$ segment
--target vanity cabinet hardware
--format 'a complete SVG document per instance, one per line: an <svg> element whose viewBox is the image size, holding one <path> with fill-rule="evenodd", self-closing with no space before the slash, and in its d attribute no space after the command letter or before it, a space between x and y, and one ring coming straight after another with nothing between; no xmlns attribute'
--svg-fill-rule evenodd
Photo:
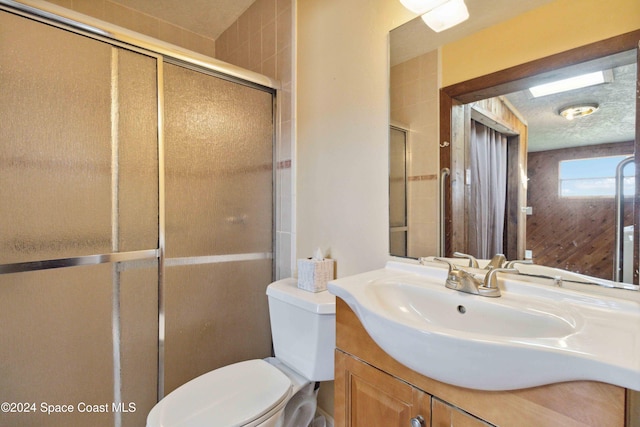
<svg viewBox="0 0 640 427"><path fill-rule="evenodd" d="M411 427L425 427L425 419L420 415L417 416L411 419Z"/></svg>

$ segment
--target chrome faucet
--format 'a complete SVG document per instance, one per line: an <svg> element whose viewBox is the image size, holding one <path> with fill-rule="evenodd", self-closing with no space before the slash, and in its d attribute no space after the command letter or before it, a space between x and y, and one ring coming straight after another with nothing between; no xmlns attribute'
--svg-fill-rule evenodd
<svg viewBox="0 0 640 427"><path fill-rule="evenodd" d="M512 260L507 262L505 266L507 268L514 268L512 267L516 264L533 264L533 261L530 259L526 259L524 260Z"/></svg>
<svg viewBox="0 0 640 427"><path fill-rule="evenodd" d="M504 254L495 254L489 262L483 269L490 270L496 268L502 268L507 261L507 260ZM467 254L458 252L454 252L452 256L459 258L465 258L469 260L469 267L475 268L479 268L479 264L477 260L474 256Z"/></svg>
<svg viewBox="0 0 640 427"><path fill-rule="evenodd" d="M483 282L470 273L461 268L456 266L448 260L440 258L434 258L434 261L438 261L447 263L449 267L447 278L445 282L445 287L462 292L489 297L499 297L501 294L495 277L498 272L518 272L514 269L495 268L487 272Z"/></svg>
<svg viewBox="0 0 640 427"><path fill-rule="evenodd" d="M471 274L461 269L456 269L450 271L446 280L445 285L447 288L456 290L467 293L474 294L479 294L479 287L482 283Z"/></svg>
<svg viewBox="0 0 640 427"><path fill-rule="evenodd" d="M513 268L493 268L485 275L484 283L481 287L481 291L484 292L484 296L497 297L501 295L497 279L497 273L518 273L518 270Z"/></svg>
<svg viewBox="0 0 640 427"><path fill-rule="evenodd" d="M490 270L498 268L502 268L506 262L507 261L505 255L501 254L497 254L492 257L492 258L485 268L485 269Z"/></svg>
<svg viewBox="0 0 640 427"><path fill-rule="evenodd" d="M454 252L452 256L459 258L465 258L469 260L469 267L475 268L479 268L478 262L476 258L475 257L471 255L458 252Z"/></svg>

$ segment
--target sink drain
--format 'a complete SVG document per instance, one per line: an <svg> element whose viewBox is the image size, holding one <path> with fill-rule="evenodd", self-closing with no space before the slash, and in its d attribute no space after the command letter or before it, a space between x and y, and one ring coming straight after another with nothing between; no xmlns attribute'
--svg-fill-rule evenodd
<svg viewBox="0 0 640 427"><path fill-rule="evenodd" d="M460 305L457 307L457 311L462 314L465 314L466 312L466 307L462 306L464 305Z"/></svg>

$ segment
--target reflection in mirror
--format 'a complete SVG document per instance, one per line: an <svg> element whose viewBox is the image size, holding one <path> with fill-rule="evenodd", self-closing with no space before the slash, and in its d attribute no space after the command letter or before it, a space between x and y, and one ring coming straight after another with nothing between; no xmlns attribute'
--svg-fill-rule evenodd
<svg viewBox="0 0 640 427"><path fill-rule="evenodd" d="M390 251L391 255L417 258L426 254L438 254L438 164L437 151L432 147L437 146L438 128L434 119L437 115L438 92L437 77L438 64L437 52L433 51L391 66L390 74L391 99L390 162ZM400 149L401 144L398 140L400 133L405 135L404 150ZM406 190L406 198L398 195ZM405 184L403 188L400 183L401 177ZM404 158L404 165L400 164Z"/></svg>
<svg viewBox="0 0 640 427"><path fill-rule="evenodd" d="M389 232L390 246L390 253L392 256L407 257L407 184L406 163L407 155L407 136L408 130L403 128L391 125L390 129L389 166L389 202L390 210L389 214L390 228Z"/></svg>
<svg viewBox="0 0 640 427"><path fill-rule="evenodd" d="M504 99L493 98L466 105L460 107L463 129L456 144L464 147L458 160L460 167L464 164L464 198L462 211L466 213L460 221L468 225L461 232L457 233L457 245L466 252L483 259L491 258L496 254L504 254L511 260L524 258L523 225L519 220L518 206L524 205L526 187L523 176L518 172L526 168L527 126L525 122Z"/></svg>
<svg viewBox="0 0 640 427"><path fill-rule="evenodd" d="M527 176L528 180L527 204L530 208L526 220L526 248L531 252L535 262L606 279L633 283L633 209L635 189L633 164L624 169L626 186L616 205L616 166L625 158L634 154L635 120L636 52L634 50L599 60L597 68L610 76L606 82L578 89L533 98L527 89L509 94L505 97L528 122L529 132ZM595 103L600 108L591 115L568 120L559 114L563 107L582 104ZM616 232L620 232L623 243L623 262L614 265L616 249ZM620 230L616 229L616 212L621 214ZM617 267L623 271L622 275L616 273Z"/></svg>
<svg viewBox="0 0 640 427"><path fill-rule="evenodd" d="M434 96L437 79L437 52L422 53L415 57L394 61L394 29L391 33L391 120L402 123L407 127L406 196L406 256L413 257L446 253L438 251L439 214L429 210L439 204L436 199L439 167L451 167L450 208L446 255L458 250L485 259L496 253L505 253L508 259L532 258L535 263L568 270L609 280L620 269L619 280L633 282L633 211L635 188L624 184L635 181L633 164L625 168L621 186L627 190L620 198L620 240L616 242L615 188L616 158L634 156L635 122L636 49L574 65L560 62L562 69L546 68L544 74L525 76L527 81L513 82L496 87L486 86L471 94L455 94L451 115L450 164L437 165L438 99ZM605 70L605 82L592 87L534 98L528 89L532 82L548 82L597 70ZM592 115L568 120L560 114L561 108L597 102L599 108ZM628 249L619 255L625 262L623 269L613 265L617 246Z"/></svg>
<svg viewBox="0 0 640 427"><path fill-rule="evenodd" d="M527 88L496 97L454 106L452 114L460 116L461 125L452 144L465 147L457 153L458 174L469 178L452 190L465 196L452 206L454 212L463 211L469 215L456 222L454 217L453 247L483 258L497 252L505 253L509 259L532 258L535 263L572 271L603 279L633 282L633 234L634 174L633 167L624 168L621 188L628 191L616 197L616 169L620 161L634 154L635 118L636 52L632 50L566 69L554 70L554 80L596 69L602 70L609 75L606 81L592 86L537 97ZM521 148L514 148L504 164L486 161L491 155L480 155L480 162L473 159L478 149L477 127L489 129L519 141ZM591 115L568 120L559 113L565 106L597 103L599 109ZM506 202L483 218L474 211L497 198ZM499 235L500 226L504 225L504 240L495 242L493 248L483 252L476 242L486 243L490 237ZM498 174L506 184L506 197L500 196L497 187L485 188ZM503 211L505 219L493 228L488 218L499 220ZM617 245L621 246L620 263L614 263ZM620 213L619 232L616 227L618 209Z"/></svg>

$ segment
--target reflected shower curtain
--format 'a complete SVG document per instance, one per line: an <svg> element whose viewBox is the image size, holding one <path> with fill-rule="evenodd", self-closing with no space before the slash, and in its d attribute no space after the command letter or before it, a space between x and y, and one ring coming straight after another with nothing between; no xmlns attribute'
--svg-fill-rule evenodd
<svg viewBox="0 0 640 427"><path fill-rule="evenodd" d="M503 240L506 200L507 162L507 137L492 129L471 119L470 146L470 163L471 187L468 213L469 217L468 242L470 253L479 258L488 259L498 253L503 253Z"/></svg>

